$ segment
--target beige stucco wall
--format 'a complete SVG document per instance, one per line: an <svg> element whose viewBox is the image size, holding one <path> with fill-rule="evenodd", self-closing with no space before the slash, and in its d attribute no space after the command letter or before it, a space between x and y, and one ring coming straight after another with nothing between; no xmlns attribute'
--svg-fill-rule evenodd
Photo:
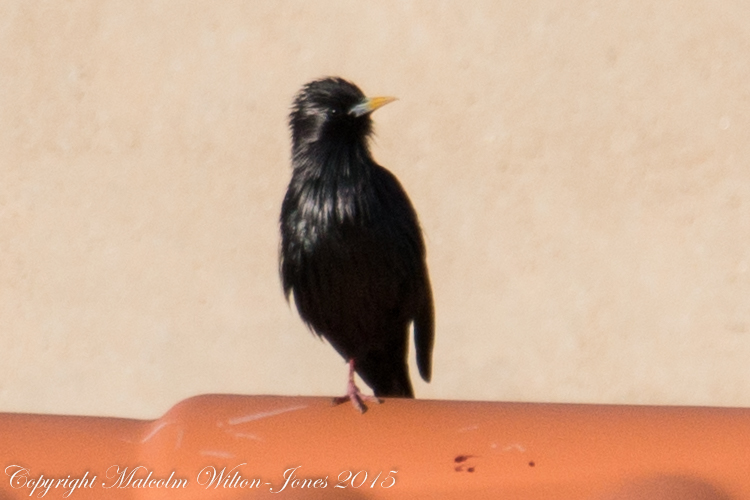
<svg viewBox="0 0 750 500"><path fill-rule="evenodd" d="M293 2L105 1L31 2L6 0L0 6L0 410L155 417L186 396L211 392L329 395L343 392L347 367L332 349L312 336L283 299L277 276L277 215L289 175L286 118L292 96L304 82L329 73L350 78L371 94L397 95L401 100L377 112L374 155L402 180L420 214L426 237L438 315L433 384L415 383L419 398L628 403L750 405L750 4L743 1L657 1Z"/></svg>

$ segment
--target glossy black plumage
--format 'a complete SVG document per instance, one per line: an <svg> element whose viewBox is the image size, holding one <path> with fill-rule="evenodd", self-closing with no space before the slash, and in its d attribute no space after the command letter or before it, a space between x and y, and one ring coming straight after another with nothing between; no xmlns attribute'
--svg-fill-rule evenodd
<svg viewBox="0 0 750 500"><path fill-rule="evenodd" d="M280 268L283 287L287 300L292 293L301 318L319 335L323 336L346 360L353 360L355 370L378 396L414 397L407 363L409 326L413 323L418 368L423 379L430 381L434 326L432 293L425 260L425 248L416 212L396 177L373 160L368 145L371 128L370 112L389 100L381 98L369 99L354 85L339 78L326 78L306 84L295 98L290 118L292 137L292 178L283 202L280 220L281 237Z"/></svg>

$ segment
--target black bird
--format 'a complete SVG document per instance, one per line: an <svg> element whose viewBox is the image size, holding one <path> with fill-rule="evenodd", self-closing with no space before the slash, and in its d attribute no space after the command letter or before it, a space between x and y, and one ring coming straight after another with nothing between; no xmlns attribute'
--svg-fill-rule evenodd
<svg viewBox="0 0 750 500"><path fill-rule="evenodd" d="M367 98L357 86L340 78L325 78L307 83L295 97L290 117L293 174L280 211L280 274L286 298L293 294L299 314L312 330L326 339L349 363L349 379L346 396L335 401L349 400L361 411L365 411L362 399L374 399L362 395L354 382L354 370L373 389L376 397L414 397L407 364L409 325L413 324L418 369L423 379L430 382L434 329L433 299L425 258L425 247L416 213L402 186L393 174L374 162L367 142L372 131L371 112L395 99L388 97Z"/></svg>

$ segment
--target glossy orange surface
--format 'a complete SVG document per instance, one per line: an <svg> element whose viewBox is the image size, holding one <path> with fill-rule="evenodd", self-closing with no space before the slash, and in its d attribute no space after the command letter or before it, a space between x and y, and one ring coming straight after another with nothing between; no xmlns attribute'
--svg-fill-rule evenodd
<svg viewBox="0 0 750 500"><path fill-rule="evenodd" d="M0 500L28 498L69 498L88 499L129 498L239 499L250 498L478 498L548 499L750 499L750 409L651 407L396 400L388 399L362 415L347 404L332 407L328 398L209 395L184 400L157 421L144 421L110 418L15 414L0 414L0 455L4 476L0 477Z"/></svg>

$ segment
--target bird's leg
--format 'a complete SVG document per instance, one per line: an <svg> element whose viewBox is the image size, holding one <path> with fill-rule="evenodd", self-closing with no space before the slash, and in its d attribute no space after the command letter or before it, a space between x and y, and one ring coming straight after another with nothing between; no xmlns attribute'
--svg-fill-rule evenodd
<svg viewBox="0 0 750 500"><path fill-rule="evenodd" d="M343 403L347 401L351 401L352 405L363 414L367 409L363 401L369 401L380 404L380 400L376 397L367 395L362 393L356 384L354 379L355 369L354 359L353 358L348 361L349 367L349 375L347 387L347 392L345 396L339 397L333 399L333 404L336 405Z"/></svg>

